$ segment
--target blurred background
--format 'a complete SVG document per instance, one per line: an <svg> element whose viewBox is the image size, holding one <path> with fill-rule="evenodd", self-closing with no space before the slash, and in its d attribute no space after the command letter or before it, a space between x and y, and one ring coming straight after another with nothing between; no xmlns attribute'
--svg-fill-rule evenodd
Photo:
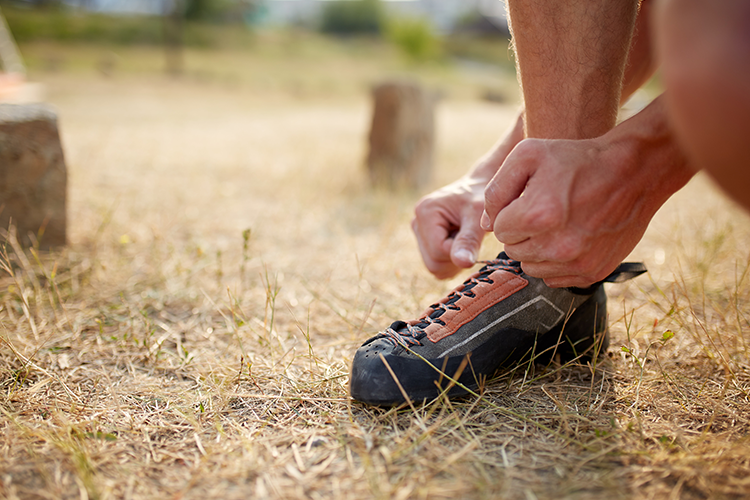
<svg viewBox="0 0 750 500"><path fill-rule="evenodd" d="M519 99L503 3L496 0L327 0L2 0L0 7L16 46L20 67L6 45L5 69L14 91L4 93L8 101L46 101L56 108L68 171L68 241L76 248L113 246L143 258L161 240L178 249L199 249L199 254L241 259L240 234L252 227L256 261L291 266L301 244L317 248L328 262L332 248L350 258L357 252L338 244L343 236L375 253L383 250L351 235L353 228L371 227L383 241L382 224L403 228L410 265L419 261L407 225L417 197L458 177L497 140L511 121ZM401 193L372 191L364 168L372 109L372 86L384 81L409 81L435 95L436 133L431 177L420 189Z"/></svg>
<svg viewBox="0 0 750 500"><path fill-rule="evenodd" d="M67 245L48 253L0 250L0 377L4 393L0 494L4 498L247 498L250 490L259 498L620 498L641 497L740 498L747 490L749 269L749 219L699 176L665 204L628 260L645 261L651 275L608 288L611 350L597 366L516 371L489 385L481 399L443 403L413 412L375 410L351 403L346 394L351 357L361 342L397 319L411 319L467 277L438 282L423 266L409 225L418 197L459 177L498 140L518 112L519 95L503 4L500 0L15 0L0 0L1 100L13 102L43 101L56 110L68 182L45 187L67 192ZM429 93L434 113L430 177L416 189L374 187L366 167L376 84L407 81ZM635 110L658 91L658 78L635 97ZM496 256L500 243L488 236L479 259ZM0 153L18 159L5 137L0 129Z"/></svg>
<svg viewBox="0 0 750 500"><path fill-rule="evenodd" d="M383 71L413 71L416 66L428 64L432 66L426 78L438 71L513 73L513 67L507 48L508 32L503 3L497 0L328 0L5 0L0 3L11 32L22 49L24 59L31 72L93 71L105 77L136 72L142 75L162 70L172 75L203 81L212 81L259 90L277 90L295 94L318 94L332 90L328 83L336 78L356 84ZM355 64L335 74L304 74L290 75L281 68L256 68L249 63L268 62L269 58L303 61L321 66L335 58ZM501 99L512 97L497 79L473 83L486 86L480 91L488 99ZM207 55L217 51L227 55L217 60ZM229 53L239 58L231 61L225 60Z"/></svg>

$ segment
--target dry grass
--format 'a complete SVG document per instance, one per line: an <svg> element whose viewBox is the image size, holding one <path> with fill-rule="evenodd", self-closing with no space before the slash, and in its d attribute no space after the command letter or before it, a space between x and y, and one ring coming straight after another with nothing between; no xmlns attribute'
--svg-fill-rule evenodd
<svg viewBox="0 0 750 500"><path fill-rule="evenodd" d="M525 366L490 383L480 396L387 410L366 407L347 399L348 364L358 344L395 318L409 318L456 283L435 282L422 267L407 224L416 195L369 192L361 168L369 108L364 95L303 97L195 81L166 81L158 77L103 79L77 74L41 75L59 112L70 174L70 247L47 256L21 252L8 243L0 259L4 268L0 301L0 369L3 397L0 403L0 496L7 498L744 498L750 491L749 394L750 236L748 221L699 178L664 208L634 255L650 266L652 276L610 288L611 349L596 366ZM512 108L448 98L441 105L436 186L455 177L492 143L512 115ZM485 258L498 249L488 239Z"/></svg>

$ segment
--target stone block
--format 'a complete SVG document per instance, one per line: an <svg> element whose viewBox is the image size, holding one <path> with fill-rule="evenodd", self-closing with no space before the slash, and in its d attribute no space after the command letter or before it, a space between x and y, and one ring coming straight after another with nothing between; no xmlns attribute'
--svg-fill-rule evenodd
<svg viewBox="0 0 750 500"><path fill-rule="evenodd" d="M25 246L31 246L37 239L40 247L45 249L66 244L66 208L67 174L62 147L58 130L56 113L48 106L40 104L19 105L13 104L0 104L0 225L6 230L11 223L16 227L18 241Z"/></svg>

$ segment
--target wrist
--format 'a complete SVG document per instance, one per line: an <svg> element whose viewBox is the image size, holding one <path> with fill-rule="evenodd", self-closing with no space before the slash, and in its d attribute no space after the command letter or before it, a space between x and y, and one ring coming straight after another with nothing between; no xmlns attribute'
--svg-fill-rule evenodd
<svg viewBox="0 0 750 500"><path fill-rule="evenodd" d="M662 98L659 97L637 115L623 122L595 140L605 153L607 164L612 166L617 176L625 181L641 182L645 189L653 194L652 199L660 205L689 181L695 173L674 138L663 108Z"/></svg>

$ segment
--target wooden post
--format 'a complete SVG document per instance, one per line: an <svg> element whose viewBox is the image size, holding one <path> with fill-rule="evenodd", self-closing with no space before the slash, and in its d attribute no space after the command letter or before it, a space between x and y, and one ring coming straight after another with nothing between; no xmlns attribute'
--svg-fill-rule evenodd
<svg viewBox="0 0 750 500"><path fill-rule="evenodd" d="M42 105L26 105L0 104L0 227L8 230L10 223L17 228L17 238L23 246L38 244L41 249L66 244L66 206L67 174L57 124L56 114L49 107Z"/></svg>
<svg viewBox="0 0 750 500"><path fill-rule="evenodd" d="M373 98L374 104L371 129L369 135L369 151L367 159L367 165L371 182L374 186L392 189L416 189L424 187L428 182L431 175L434 144L434 116L435 96L414 83L400 82L387 82L376 86L373 90Z"/></svg>

